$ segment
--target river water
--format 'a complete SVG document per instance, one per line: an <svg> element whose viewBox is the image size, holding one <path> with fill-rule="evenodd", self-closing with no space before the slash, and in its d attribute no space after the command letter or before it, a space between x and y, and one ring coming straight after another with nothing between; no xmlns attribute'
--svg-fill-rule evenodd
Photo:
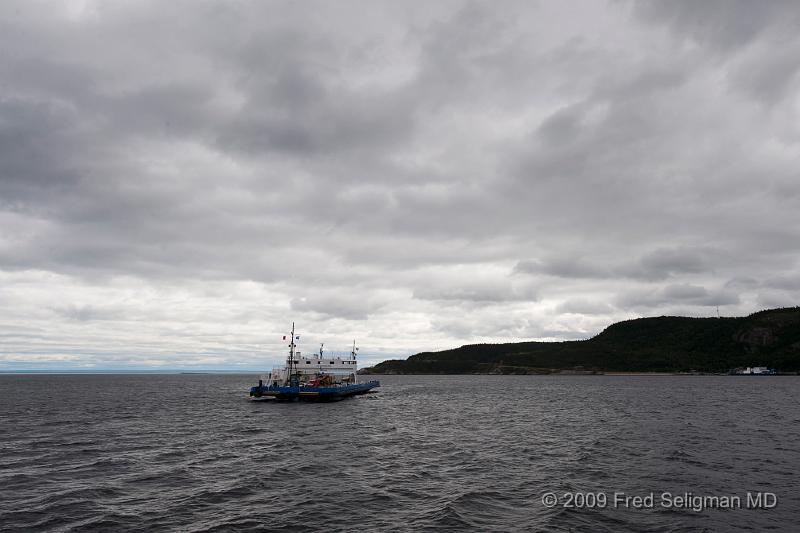
<svg viewBox="0 0 800 533"><path fill-rule="evenodd" d="M249 402L246 390L258 380L254 375L0 375L0 531L355 531L764 531L800 531L800 377L630 376L382 376L379 392L334 403ZM543 498L555 497L555 507L545 506Z"/></svg>

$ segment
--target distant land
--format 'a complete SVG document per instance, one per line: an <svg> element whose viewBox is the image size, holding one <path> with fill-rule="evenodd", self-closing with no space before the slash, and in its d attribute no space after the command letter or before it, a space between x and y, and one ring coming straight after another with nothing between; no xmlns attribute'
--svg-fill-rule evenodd
<svg viewBox="0 0 800 533"><path fill-rule="evenodd" d="M761 311L745 317L697 318L665 316L630 320L613 324L592 339L560 342L528 342L497 344L476 344L443 351L418 353L405 360L388 360L361 371L365 374L525 374L623 372L692 372L723 373L738 367L766 366L782 372L793 373L800 371L800 306Z"/></svg>

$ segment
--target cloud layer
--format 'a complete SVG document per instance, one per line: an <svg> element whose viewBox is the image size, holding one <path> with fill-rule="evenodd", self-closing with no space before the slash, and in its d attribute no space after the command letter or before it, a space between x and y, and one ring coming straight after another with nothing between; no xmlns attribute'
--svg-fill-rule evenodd
<svg viewBox="0 0 800 533"><path fill-rule="evenodd" d="M296 320L311 351L321 342L344 350L356 336L368 361L471 342L584 338L619 319L662 314L743 314L767 307L797 304L800 296L800 221L799 130L800 8L792 2L587 2L583 4L507 2L500 6L467 2L110 2L87 1L62 3L3 2L0 12L0 368L260 367L280 358L284 330Z"/></svg>

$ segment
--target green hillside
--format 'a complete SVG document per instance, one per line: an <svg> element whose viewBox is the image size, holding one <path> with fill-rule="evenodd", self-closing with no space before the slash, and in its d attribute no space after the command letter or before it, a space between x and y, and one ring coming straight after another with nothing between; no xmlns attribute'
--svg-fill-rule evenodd
<svg viewBox="0 0 800 533"><path fill-rule="evenodd" d="M784 372L800 372L800 307L761 311L746 317L720 318L659 317L637 319L615 323L593 338L581 341L508 343L468 345L446 351L418 353L405 360L389 360L363 371L364 373L385 374L539 373L555 370L643 372L681 372L685 371L724 372L736 367L765 366Z"/></svg>

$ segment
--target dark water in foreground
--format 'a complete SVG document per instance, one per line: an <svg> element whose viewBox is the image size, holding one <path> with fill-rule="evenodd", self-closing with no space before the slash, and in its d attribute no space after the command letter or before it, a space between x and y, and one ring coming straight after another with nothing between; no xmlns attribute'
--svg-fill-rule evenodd
<svg viewBox="0 0 800 533"><path fill-rule="evenodd" d="M254 376L222 375L0 375L0 530L154 530L193 531L262 530L375 531L732 531L800 531L800 377L440 376L386 376L379 393L330 404L252 403L245 398ZM704 496L740 495L745 507L747 491L774 491L778 505L771 509L700 510L661 508L660 494L666 491ZM542 493L603 492L609 498L605 509L545 508ZM655 492L655 509L631 509L612 505L615 490L635 497Z"/></svg>

